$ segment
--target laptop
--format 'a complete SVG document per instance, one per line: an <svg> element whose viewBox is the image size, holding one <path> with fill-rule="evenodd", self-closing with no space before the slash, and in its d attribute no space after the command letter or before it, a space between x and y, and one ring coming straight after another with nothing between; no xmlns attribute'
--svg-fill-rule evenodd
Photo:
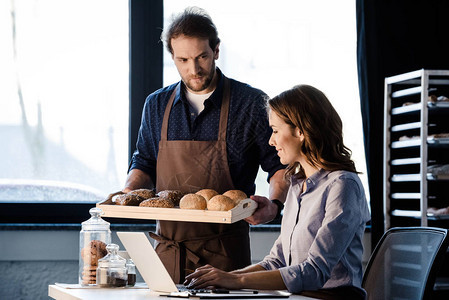
<svg viewBox="0 0 449 300"><path fill-rule="evenodd" d="M226 290L222 289L212 290L190 290L181 285L176 285L163 264L146 235L142 232L116 232L119 238L148 286L150 290L155 292L162 296L177 297L183 297L207 298L211 299L216 298L224 298L228 299L237 298L288 298L291 294L285 291L266 291L260 292L256 290Z"/></svg>

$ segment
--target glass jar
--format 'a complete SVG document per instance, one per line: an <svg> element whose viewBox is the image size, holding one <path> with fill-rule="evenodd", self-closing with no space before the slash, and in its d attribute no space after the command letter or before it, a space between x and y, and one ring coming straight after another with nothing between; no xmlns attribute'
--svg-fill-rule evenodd
<svg viewBox="0 0 449 300"><path fill-rule="evenodd" d="M101 217L102 210L95 207L89 210L91 217L90 219L82 223L82 229L80 232L79 259L79 284L84 286L89 285L96 285L96 272L99 260L107 255L107 246L111 241L110 223L104 221Z"/></svg>
<svg viewBox="0 0 449 300"><path fill-rule="evenodd" d="M136 282L136 268L134 263L132 259L131 258L127 260L126 265L127 272L128 276L128 280L127 285L130 286L134 286Z"/></svg>
<svg viewBox="0 0 449 300"><path fill-rule="evenodd" d="M127 276L126 259L125 259L118 255L119 246L115 244L108 244L106 248L107 248L108 254L103 258L98 261L98 266L96 274L97 276L96 278L97 286L102 287L121 287L126 286L127 282Z"/></svg>

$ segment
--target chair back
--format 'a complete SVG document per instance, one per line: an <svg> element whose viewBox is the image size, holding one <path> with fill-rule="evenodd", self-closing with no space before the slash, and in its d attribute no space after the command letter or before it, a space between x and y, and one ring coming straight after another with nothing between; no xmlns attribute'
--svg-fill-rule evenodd
<svg viewBox="0 0 449 300"><path fill-rule="evenodd" d="M439 262L441 261L447 250L449 241L447 229L428 227L399 227L392 228L385 232L371 256L363 277L362 286L366 291L368 300L389 299L430 299L432 293Z"/></svg>

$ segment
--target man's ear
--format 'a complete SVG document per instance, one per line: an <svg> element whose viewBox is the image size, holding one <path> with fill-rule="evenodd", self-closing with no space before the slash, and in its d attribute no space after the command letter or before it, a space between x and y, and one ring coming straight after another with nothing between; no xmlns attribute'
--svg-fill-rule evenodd
<svg viewBox="0 0 449 300"><path fill-rule="evenodd" d="M219 57L219 49L220 43L218 43L215 48L214 53L214 58L216 61Z"/></svg>

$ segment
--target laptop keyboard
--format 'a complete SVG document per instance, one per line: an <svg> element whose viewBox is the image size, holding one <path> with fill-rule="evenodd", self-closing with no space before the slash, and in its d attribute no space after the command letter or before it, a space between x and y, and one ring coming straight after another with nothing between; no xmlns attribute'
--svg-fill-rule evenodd
<svg viewBox="0 0 449 300"><path fill-rule="evenodd" d="M211 289L195 289L189 288L183 285L177 285L178 290L181 292L188 292L192 294L201 293L211 293L214 291Z"/></svg>

